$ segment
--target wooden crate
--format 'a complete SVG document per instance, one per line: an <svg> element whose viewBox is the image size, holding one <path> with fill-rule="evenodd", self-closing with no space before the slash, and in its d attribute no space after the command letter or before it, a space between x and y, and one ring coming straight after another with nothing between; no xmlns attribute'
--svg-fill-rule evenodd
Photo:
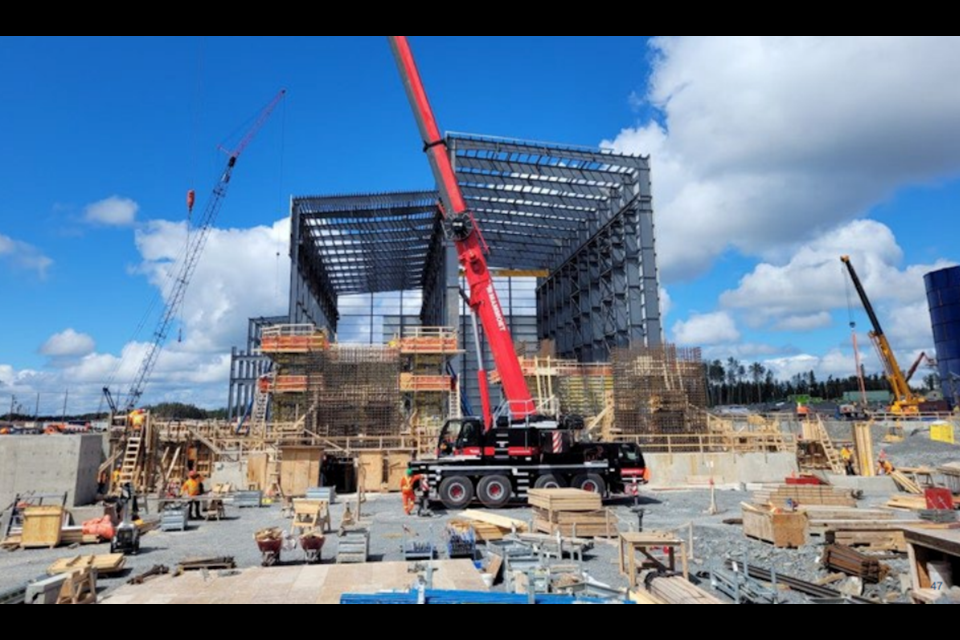
<svg viewBox="0 0 960 640"><path fill-rule="evenodd" d="M775 513L768 510L750 505L743 505L743 527L745 536L770 543L779 548L800 548L807 543L807 534L808 523L807 516L802 513Z"/></svg>
<svg viewBox="0 0 960 640"><path fill-rule="evenodd" d="M550 512L558 511L573 512L596 512L603 509L602 497L594 493L571 489L551 489L547 490L530 490L528 503L532 506Z"/></svg>
<svg viewBox="0 0 960 640"><path fill-rule="evenodd" d="M24 522L21 537L21 545L24 549L45 548L56 548L61 542L61 533L64 521L65 509L59 506L28 507L24 512Z"/></svg>
<svg viewBox="0 0 960 640"><path fill-rule="evenodd" d="M283 492L286 497L300 497L305 496L308 489L320 486L322 461L324 456L324 449L315 447L283 447L281 451L280 474L280 481Z"/></svg>

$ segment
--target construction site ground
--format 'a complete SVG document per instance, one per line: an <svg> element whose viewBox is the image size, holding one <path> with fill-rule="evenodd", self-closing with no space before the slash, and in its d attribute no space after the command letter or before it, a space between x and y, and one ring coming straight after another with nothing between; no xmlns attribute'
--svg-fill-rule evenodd
<svg viewBox="0 0 960 640"><path fill-rule="evenodd" d="M711 499L708 489L644 490L639 505L645 510L644 531L669 531L688 542L693 535L691 574L721 569L727 559L748 557L751 563L814 583L830 575L818 565L824 539L811 536L809 545L799 550L783 550L745 537L741 526L724 524L724 520L741 519L741 503L751 502L752 492L742 489L717 491L718 515L708 515ZM257 509L228 508L226 519L220 522L193 522L186 533L151 532L143 538L141 555L128 557L124 574L100 578L101 595L109 595L131 578L161 564L172 568L186 559L233 556L239 569L261 566L261 556L253 537L257 531L276 526L289 532L291 524L278 505ZM439 512L432 518L406 517L399 495L370 495L362 510L362 523L371 533L371 562L402 562L401 547L406 536L435 541L443 559L443 534L446 523L459 514ZM0 551L0 593L44 575L48 566L59 560L84 555L109 554L109 544L50 550ZM939 464L960 460L960 447L931 442L927 433L919 432L897 445L884 445L878 432L876 448L883 448L901 465ZM596 581L619 589L627 587L627 579L620 575L616 544L598 540L585 559L585 572ZM892 570L890 578L876 586L866 586L865 595L889 602L906 602L906 582L900 578L909 571L906 556L882 559ZM880 478L862 482L868 489L859 504L859 508L881 508L896 491ZM636 531L638 524L634 500L620 500L608 505L616 515L621 531ZM332 524L338 528L348 503L355 510L357 497L340 496L332 509ZM496 513L532 524L533 510L521 507ZM322 555L325 563L333 563L338 549L337 534L331 533ZM303 564L303 553L299 550L283 553L283 564ZM796 603L807 602L801 595L784 592L785 600ZM701 586L710 591L707 579Z"/></svg>
<svg viewBox="0 0 960 640"><path fill-rule="evenodd" d="M745 538L740 527L722 524L725 519L740 518L740 504L750 499L750 493L735 491L717 492L717 500L721 513L716 516L705 515L711 503L709 491L647 492L640 501L645 511L644 530L674 531L685 540L689 540L691 522L693 526L693 573L721 569L726 558L741 558L745 552L759 566L771 567L798 578L815 581L827 575L818 566L819 548L813 545L800 550L782 550ZM189 558L232 556L240 569L259 566L261 557L253 538L255 531L271 527L289 528L290 522L284 518L278 505L257 510L230 510L228 519L221 522L192 523L192 528L185 533L150 532L143 540L142 554L127 558L126 571L115 577L105 577L100 580L101 595L107 595L132 577L160 564L172 567ZM435 540L440 549L445 522L457 514L441 513L430 519L405 517L399 496L370 496L363 510L363 521L371 530L371 561L402 562L401 546L405 535ZM43 575L47 566L60 559L84 555L109 553L109 544L71 549L0 552L0 592L10 589ZM585 570L594 580L618 588L627 587L626 578L620 575L616 545L597 540L595 548L586 555ZM633 501L613 505L623 530L636 530L638 518L632 511ZM867 593L884 596L901 593L899 577L895 577L878 588L869 588ZM337 536L332 533L323 552L324 562L333 562L337 551ZM532 517L531 509L519 508L497 513L528 522ZM302 564L303 554L299 550L284 553L283 564ZM332 509L335 527L343 514L347 497ZM888 563L897 571L907 571L906 559ZM802 603L802 598L787 594L789 599Z"/></svg>

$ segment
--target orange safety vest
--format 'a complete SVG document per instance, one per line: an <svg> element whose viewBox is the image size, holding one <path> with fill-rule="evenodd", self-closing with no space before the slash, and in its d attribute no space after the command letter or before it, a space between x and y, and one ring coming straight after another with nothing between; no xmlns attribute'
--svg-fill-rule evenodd
<svg viewBox="0 0 960 640"><path fill-rule="evenodd" d="M404 494L412 494L415 492L415 488L416 484L419 480L418 476L414 477L404 477L401 481L401 492Z"/></svg>
<svg viewBox="0 0 960 640"><path fill-rule="evenodd" d="M199 480L189 479L184 484L182 488L182 493L188 497L196 497L200 495L200 484Z"/></svg>

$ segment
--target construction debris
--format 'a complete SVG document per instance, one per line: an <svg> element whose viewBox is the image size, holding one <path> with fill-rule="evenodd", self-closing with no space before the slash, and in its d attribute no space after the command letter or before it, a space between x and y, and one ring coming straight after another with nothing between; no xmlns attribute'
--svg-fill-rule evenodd
<svg viewBox="0 0 960 640"><path fill-rule="evenodd" d="M127 583L129 585L142 585L157 577L169 575L170 571L169 567L162 565L157 565L151 569L130 579Z"/></svg>
<svg viewBox="0 0 960 640"><path fill-rule="evenodd" d="M454 522L462 526L469 526L473 528L479 541L484 542L498 541L511 534L529 532L529 525L525 522L481 511L471 511L463 512Z"/></svg>
<svg viewBox="0 0 960 640"><path fill-rule="evenodd" d="M877 560L869 557L849 547L837 544L826 546L821 563L828 570L841 572L847 575L859 578L868 584L878 584L885 580L890 574L890 568Z"/></svg>
<svg viewBox="0 0 960 640"><path fill-rule="evenodd" d="M203 571L223 571L236 569L236 563L234 558L230 557L216 557L218 558L196 559L192 559L186 560L178 564L173 576L179 576L185 573Z"/></svg>

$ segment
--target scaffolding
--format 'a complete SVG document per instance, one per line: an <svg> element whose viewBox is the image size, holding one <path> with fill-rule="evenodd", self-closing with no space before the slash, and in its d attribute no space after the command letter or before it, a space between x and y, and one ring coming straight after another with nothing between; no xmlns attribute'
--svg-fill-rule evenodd
<svg viewBox="0 0 960 640"><path fill-rule="evenodd" d="M628 437L642 435L676 435L689 436L708 433L706 380L700 349L683 349L669 345L664 347L619 349L613 351L612 363L614 384L613 391L615 422L615 435Z"/></svg>
<svg viewBox="0 0 960 640"><path fill-rule="evenodd" d="M399 346L402 360L402 370L400 384L403 400L405 434L413 436L419 444L418 449L428 451L434 447L442 427L449 419L462 417L459 380L455 373L454 360L464 353L459 347L458 332L453 328L407 327L393 342Z"/></svg>

